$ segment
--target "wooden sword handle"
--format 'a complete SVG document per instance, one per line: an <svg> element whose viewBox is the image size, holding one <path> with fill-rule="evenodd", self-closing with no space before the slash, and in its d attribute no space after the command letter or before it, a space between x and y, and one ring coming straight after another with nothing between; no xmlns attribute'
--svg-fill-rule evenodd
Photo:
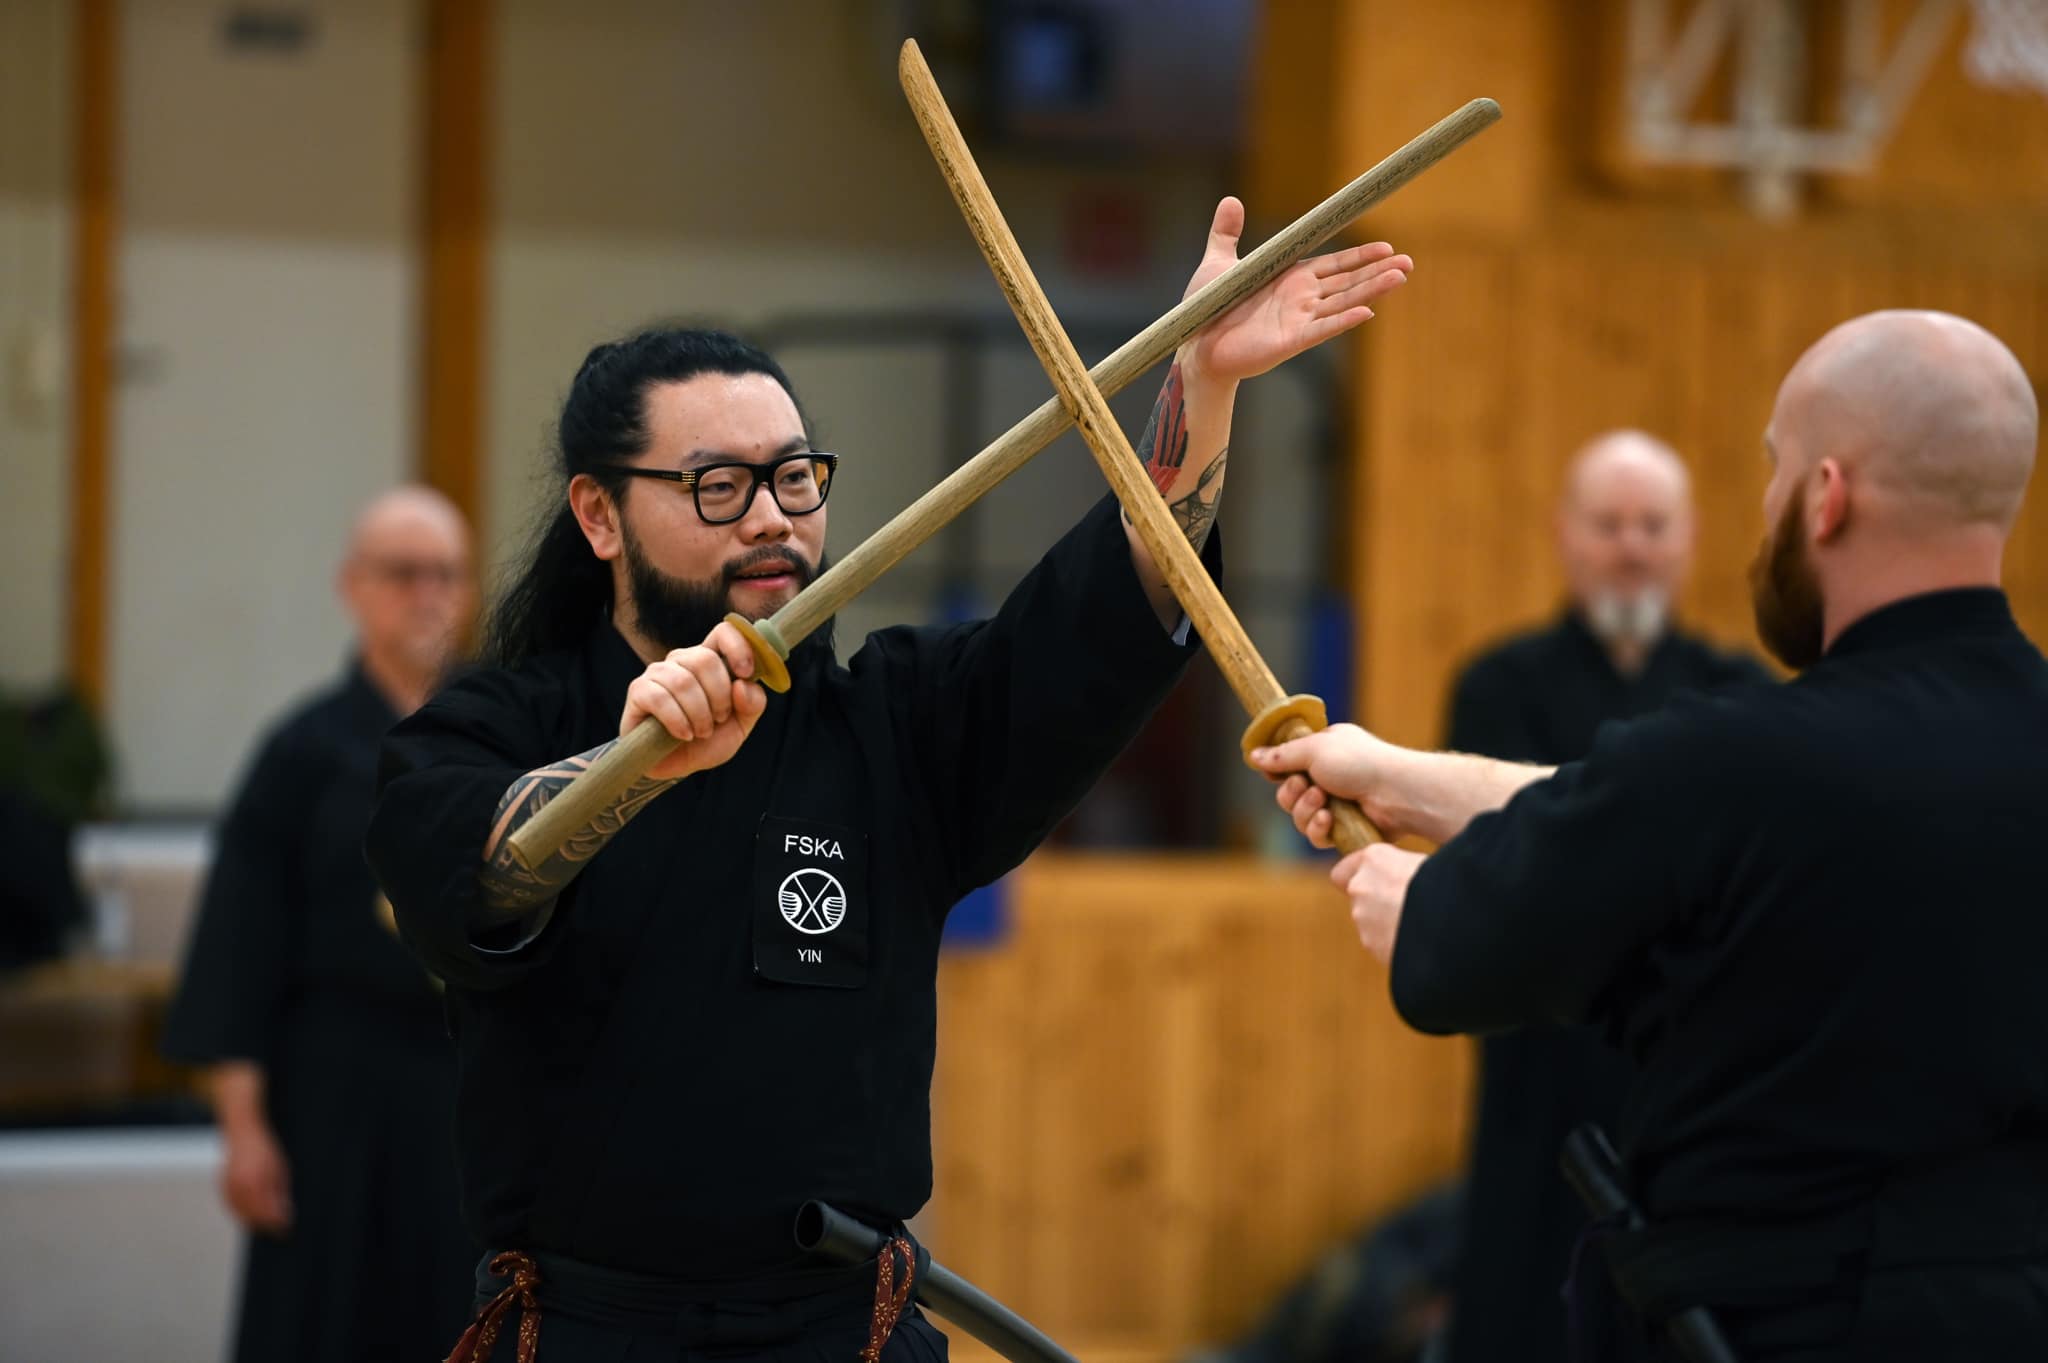
<svg viewBox="0 0 2048 1363"><path fill-rule="evenodd" d="M1379 829L1371 822L1357 802L1332 796L1326 804L1333 820L1332 839L1338 851L1348 854L1385 840ZM1274 732L1273 742L1281 743L1304 737L1315 731L1300 718L1290 718Z"/></svg>
<svg viewBox="0 0 2048 1363"><path fill-rule="evenodd" d="M1317 695L1291 695L1267 706L1252 718L1240 738L1240 749L1250 766L1252 751L1308 736L1329 726L1324 702ZM1385 839L1354 801L1332 797L1328 805L1333 821L1333 843L1346 854Z"/></svg>
<svg viewBox="0 0 2048 1363"><path fill-rule="evenodd" d="M556 853L563 844L621 798L646 772L680 746L657 719L645 718L507 837L507 846L518 863L531 872ZM754 679L776 693L787 691L792 681L785 662L790 650L769 620L754 622L730 612L724 621L740 631L755 656Z"/></svg>
<svg viewBox="0 0 2048 1363"><path fill-rule="evenodd" d="M657 720L641 723L618 740L509 837L506 843L514 858L529 871L535 871L575 833L591 824L602 812L617 802L646 772L675 750L680 744Z"/></svg>

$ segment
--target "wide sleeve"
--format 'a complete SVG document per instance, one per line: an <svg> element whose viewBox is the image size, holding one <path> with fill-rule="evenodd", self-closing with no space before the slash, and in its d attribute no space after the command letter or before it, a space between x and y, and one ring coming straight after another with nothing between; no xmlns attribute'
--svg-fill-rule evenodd
<svg viewBox="0 0 2048 1363"><path fill-rule="evenodd" d="M1186 630L1179 641L1162 626L1135 573L1117 502L1107 497L1082 518L1021 581L991 619L951 628L887 630L872 635L852 667L884 669L899 725L940 829L946 893L955 897L992 881L1022 861L1074 807L1167 696L1201 643ZM1220 532L1205 547L1202 561L1213 579L1221 574Z"/></svg>
<svg viewBox="0 0 2048 1363"><path fill-rule="evenodd" d="M270 1062L270 1044L295 981L295 968L307 896L299 856L309 792L322 776L288 727L270 735L259 748L217 832L215 848L191 934L179 986L166 1020L161 1049L171 1059L195 1065L231 1060Z"/></svg>
<svg viewBox="0 0 2048 1363"><path fill-rule="evenodd" d="M1589 757L1521 790L1503 809L1480 816L1421 866L1408 887L1390 969L1394 1006L1414 1028L1433 1034L1484 1033L1537 1023L1590 1021L1603 1016L1619 979L1650 943L1686 915L1686 869L1701 840L1701 819L1715 817L1711 754L1685 715L1671 712L1602 729Z"/></svg>
<svg viewBox="0 0 2048 1363"><path fill-rule="evenodd" d="M526 949L507 953L479 949L471 939L481 895L482 850L501 799L518 777L568 753L549 751L555 726L543 720L556 688L522 674L479 671L457 681L387 734L380 753L378 800L365 843L367 858L393 909L400 936L430 971L449 983L469 989L503 988L543 962L552 933L545 931Z"/></svg>

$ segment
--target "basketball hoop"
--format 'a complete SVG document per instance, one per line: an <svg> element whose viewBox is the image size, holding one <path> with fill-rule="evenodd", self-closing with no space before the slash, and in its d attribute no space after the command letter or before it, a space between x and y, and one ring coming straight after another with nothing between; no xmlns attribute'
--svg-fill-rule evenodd
<svg viewBox="0 0 2048 1363"><path fill-rule="evenodd" d="M1966 71L1980 84L2004 89L2027 90L2048 94L2048 0L1971 0L1975 19L1962 57Z"/></svg>

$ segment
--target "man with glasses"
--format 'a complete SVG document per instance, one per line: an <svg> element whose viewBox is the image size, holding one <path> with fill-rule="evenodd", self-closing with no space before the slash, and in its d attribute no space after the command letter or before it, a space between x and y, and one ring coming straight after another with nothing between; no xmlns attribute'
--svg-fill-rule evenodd
<svg viewBox="0 0 2048 1363"><path fill-rule="evenodd" d="M374 802L377 744L396 719L418 708L441 678L475 606L466 527L458 510L438 493L411 486L378 497L357 520L336 584L356 627L356 655L341 681L288 716L264 741L223 823L163 1045L170 1057L203 1067L225 1150L220 1186L229 1211L248 1231L235 1357L245 1363L285 1358L355 1360L435 1357L467 1308L460 1275L475 1252L461 1225L448 1132L456 1079L434 984L394 937L361 847Z"/></svg>
<svg viewBox="0 0 2048 1363"><path fill-rule="evenodd" d="M393 733L369 849L407 939L446 980L464 1075L457 1136L469 1223L493 1251L477 1278L486 1306L455 1358L513 1357L509 1314L542 1333L544 1362L689 1355L934 1359L945 1341L912 1310L895 1329L882 1289L902 1268L817 1269L795 1261L790 1229L801 1202L822 1197L892 1235L928 1198L936 969L941 928L953 902L1016 865L1069 810L1164 697L1195 648L1161 575L1112 501L1104 500L1025 577L994 618L951 627L880 630L842 667L822 631L792 650L790 692L766 699L729 610L757 620L784 606L821 569L836 458L815 451L788 379L768 355L721 333L659 329L595 349L576 376L558 424L564 497L491 620L488 669L462 681ZM1236 384L1360 323L1412 265L1378 244L1304 262L1180 349L1138 451L1192 543L1218 564L1212 538ZM509 857L506 838L622 733L652 716L682 745L534 872ZM1192 289L1234 263L1243 207L1224 200Z"/></svg>

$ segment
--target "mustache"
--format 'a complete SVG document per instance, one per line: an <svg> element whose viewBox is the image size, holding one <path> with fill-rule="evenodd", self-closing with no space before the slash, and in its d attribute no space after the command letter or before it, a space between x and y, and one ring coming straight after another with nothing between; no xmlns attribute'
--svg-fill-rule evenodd
<svg viewBox="0 0 2048 1363"><path fill-rule="evenodd" d="M797 580L800 590L814 580L817 570L800 552L786 546L761 546L727 562L720 573L723 585L729 587L744 575L770 567L786 566Z"/></svg>

